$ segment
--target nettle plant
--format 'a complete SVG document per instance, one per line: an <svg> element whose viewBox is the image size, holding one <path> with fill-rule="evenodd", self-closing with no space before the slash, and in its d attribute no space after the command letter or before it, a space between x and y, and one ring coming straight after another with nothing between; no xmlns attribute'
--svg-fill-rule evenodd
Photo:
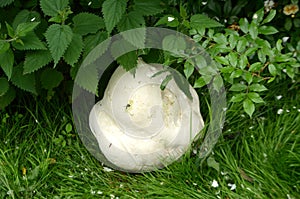
<svg viewBox="0 0 300 199"><path fill-rule="evenodd" d="M32 0L25 3L20 0L2 0L0 3L0 11L2 15L7 10L16 15L6 18L0 17L0 109L7 107L22 90L31 93L35 96L40 96L45 95L50 100L58 90L57 87L61 86L63 91L71 90L76 73L82 61L92 49L111 35L115 33L135 28L144 27L146 23L145 18L162 12L164 8L162 6L160 0L136 0L128 2L127 0L107 0L103 1L89 0L81 0L80 3L67 0ZM117 60L122 64L124 59Z"/></svg>
<svg viewBox="0 0 300 199"><path fill-rule="evenodd" d="M294 80L299 73L300 64L295 57L293 52L285 53L282 38L275 41L273 36L272 41L266 40L279 31L276 28L268 24L276 16L276 10L271 10L268 14L261 9L254 13L252 19L242 18L235 24L225 29L222 24L210 19L205 19L205 16L198 14L191 16L189 20L185 14L184 7L180 6L180 16L169 22L163 23L167 26L176 28L184 31L188 30L193 39L199 43L209 54L216 62L220 73L228 88L227 94L231 103L241 103L245 112L251 117L255 110L256 105L265 103L262 97L267 90L267 83L284 81L287 78ZM182 60L184 71L186 78L194 79L194 88L202 88L207 84L212 76L211 74L207 75L200 70L200 76L193 77L194 66L187 60ZM173 21L177 21L175 27Z"/></svg>

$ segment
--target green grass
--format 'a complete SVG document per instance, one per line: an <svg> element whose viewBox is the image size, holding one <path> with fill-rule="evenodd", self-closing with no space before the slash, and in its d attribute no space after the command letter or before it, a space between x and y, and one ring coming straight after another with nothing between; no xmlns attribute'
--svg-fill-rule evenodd
<svg viewBox="0 0 300 199"><path fill-rule="evenodd" d="M228 111L223 135L214 149L210 159L215 161L214 168L205 161L200 165L196 155L192 152L188 153L179 161L161 170L142 174L129 174L117 171L107 172L103 169L103 165L87 152L74 130L69 128L72 123L70 106L53 102L49 104L41 102L24 107L16 106L0 114L0 198L140 198L278 198L300 198L300 112L299 95L285 93L282 99L276 101L274 96L278 94L275 88L271 95L266 97L268 101L266 105L261 106L261 113L257 112L253 119L243 116L239 104L232 106ZM283 108L285 112L278 116L277 109ZM214 180L218 182L218 187L211 186ZM229 184L233 184L237 187L231 191Z"/></svg>

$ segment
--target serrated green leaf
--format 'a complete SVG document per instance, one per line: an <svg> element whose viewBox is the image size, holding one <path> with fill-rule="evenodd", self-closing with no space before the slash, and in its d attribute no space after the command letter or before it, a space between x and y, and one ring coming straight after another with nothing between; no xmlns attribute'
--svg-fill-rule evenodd
<svg viewBox="0 0 300 199"><path fill-rule="evenodd" d="M32 52L26 54L25 60L24 63L24 70L23 72L24 74L31 73L43 67L52 61L52 57L50 52L47 50L42 50L38 51Z"/></svg>
<svg viewBox="0 0 300 199"><path fill-rule="evenodd" d="M242 91L247 89L247 86L244 84L238 83L234 83L236 84L233 84L229 90L232 91Z"/></svg>
<svg viewBox="0 0 300 199"><path fill-rule="evenodd" d="M241 70L235 70L231 73L230 78L230 79L234 80L232 79L236 78L240 77L243 73L243 71Z"/></svg>
<svg viewBox="0 0 300 199"><path fill-rule="evenodd" d="M95 47L106 39L107 39L108 36L106 32L99 32L94 35L92 35L86 36L83 42L84 42L84 48L83 57L86 57L89 52L95 48Z"/></svg>
<svg viewBox="0 0 300 199"><path fill-rule="evenodd" d="M162 8L161 1L159 0L150 0L152 1L146 0L135 0L134 3L134 10L145 16L149 16L154 15L160 13L165 9Z"/></svg>
<svg viewBox="0 0 300 199"><path fill-rule="evenodd" d="M1 0L0 3L0 7L4 7L14 2L14 0Z"/></svg>
<svg viewBox="0 0 300 199"><path fill-rule="evenodd" d="M190 85L186 78L184 78L184 76L176 70L169 67L168 70L172 75L175 82L182 92L186 95L188 99L193 100L193 98L190 92Z"/></svg>
<svg viewBox="0 0 300 199"><path fill-rule="evenodd" d="M11 79L12 83L16 86L23 90L30 92L34 94L37 94L35 85L36 85L35 77L34 73L28 74L23 75L23 66L21 65L18 66L13 68L13 73Z"/></svg>
<svg viewBox="0 0 300 199"><path fill-rule="evenodd" d="M237 103L235 102L240 102L244 100L246 95L244 94L246 93L238 93L240 94L236 94L233 96L232 97L230 100L230 102Z"/></svg>
<svg viewBox="0 0 300 199"><path fill-rule="evenodd" d="M271 26L260 26L258 29L258 33L261 34L266 35L270 35L275 34L279 32L275 27Z"/></svg>
<svg viewBox="0 0 300 199"><path fill-rule="evenodd" d="M79 60L81 53L83 49L83 45L82 36L78 34L73 34L73 37L71 42L64 55L64 59L69 65L74 66L75 63Z"/></svg>
<svg viewBox="0 0 300 199"><path fill-rule="evenodd" d="M33 31L34 29L40 22L27 22L23 23L20 23L17 27L15 32L16 36L21 37L27 36L26 35L27 33Z"/></svg>
<svg viewBox="0 0 300 199"><path fill-rule="evenodd" d="M223 44L227 44L228 43L227 38L224 34L218 33L214 35L213 39L216 43Z"/></svg>
<svg viewBox="0 0 300 199"><path fill-rule="evenodd" d="M36 34L34 32L30 32L24 37L22 37L20 38L23 44L19 44L21 43L15 41L13 42L12 43L13 47L19 50L45 50L47 49L44 43L40 41Z"/></svg>
<svg viewBox="0 0 300 199"><path fill-rule="evenodd" d="M276 15L276 11L277 10L274 9L270 10L270 11L267 17L263 20L262 24L269 23L271 20L272 22L272 20Z"/></svg>
<svg viewBox="0 0 300 199"><path fill-rule="evenodd" d="M256 92L260 92L268 90L264 85L259 84L255 83L257 84L253 84L249 86L249 90L252 91Z"/></svg>
<svg viewBox="0 0 300 199"><path fill-rule="evenodd" d="M98 72L97 67L93 64L88 64L90 65L85 65L85 67L80 67L75 79L75 83L82 88L92 93L97 95L98 79Z"/></svg>
<svg viewBox="0 0 300 199"><path fill-rule="evenodd" d="M95 33L99 30L103 28L105 28L104 20L100 17L94 14L90 13L80 13L73 17L74 26L73 30L74 32L83 36L88 34L91 33Z"/></svg>
<svg viewBox="0 0 300 199"><path fill-rule="evenodd" d="M259 49L257 53L259 61L264 64L266 61L266 56L262 50L260 48L260 51Z"/></svg>
<svg viewBox="0 0 300 199"><path fill-rule="evenodd" d="M5 94L9 89L9 83L6 78L2 77L0 79L0 97L4 95L5 95Z"/></svg>
<svg viewBox="0 0 300 199"><path fill-rule="evenodd" d="M38 12L34 11L30 11L25 9L25 10L20 11L16 16L13 22L12 26L15 30L19 24L27 22L34 22L32 21L39 22L40 20L40 14Z"/></svg>
<svg viewBox="0 0 300 199"><path fill-rule="evenodd" d="M121 34L125 40L132 44L134 46L138 48L139 49L144 49L146 40L146 28L134 28L136 29L129 30L122 32L121 33Z"/></svg>
<svg viewBox="0 0 300 199"><path fill-rule="evenodd" d="M65 9L68 5L69 1L67 0L41 0L40 3L41 8L45 15L47 15L53 17L57 16L59 13L59 11L61 11Z"/></svg>
<svg viewBox="0 0 300 199"><path fill-rule="evenodd" d="M190 22L191 27L197 29L202 27L207 28L223 27L224 26L220 23L212 19L211 19L205 15L201 14L196 14L191 17Z"/></svg>
<svg viewBox="0 0 300 199"><path fill-rule="evenodd" d="M255 106L254 104L250 99L246 98L243 102L243 107L245 112L246 112L251 118L255 110Z"/></svg>
<svg viewBox="0 0 300 199"><path fill-rule="evenodd" d="M125 12L126 8L127 0L105 0L102 6L102 11L104 19L104 20L108 34L110 34L115 26L117 25L123 16L123 15Z"/></svg>
<svg viewBox="0 0 300 199"><path fill-rule="evenodd" d="M162 44L163 50L168 51L174 53L178 56L180 56L182 52L186 49L186 40L185 42L184 38L176 36L177 35L167 35L163 40Z"/></svg>
<svg viewBox="0 0 300 199"><path fill-rule="evenodd" d="M4 109L7 106L15 99L16 94L15 89L11 86L10 86L8 91L2 96L0 96L0 110Z"/></svg>
<svg viewBox="0 0 300 199"><path fill-rule="evenodd" d="M138 56L136 51L133 51L129 52L120 56L117 58L117 62L127 71L131 71L130 70L135 68L137 65Z"/></svg>
<svg viewBox="0 0 300 199"><path fill-rule="evenodd" d="M120 32L132 29L139 28L145 25L145 21L143 17L139 12L135 11L132 11L127 14L124 15L120 21L117 26L119 31Z"/></svg>
<svg viewBox="0 0 300 199"><path fill-rule="evenodd" d="M184 73L187 79L192 75L194 71L194 67L190 62L186 61L184 64Z"/></svg>
<svg viewBox="0 0 300 199"><path fill-rule="evenodd" d="M73 34L72 30L71 29L68 25L64 25L54 24L49 27L48 28L45 34L46 39L51 53L52 57L54 60L55 65L56 65L65 52L72 40Z"/></svg>
<svg viewBox="0 0 300 199"><path fill-rule="evenodd" d="M6 22L5 22L8 35L12 38L14 38L15 34L14 30L11 26L11 25Z"/></svg>
<svg viewBox="0 0 300 199"><path fill-rule="evenodd" d="M14 60L14 55L12 50L10 49L5 52L0 54L0 65L2 69L8 78L10 81L10 79L12 75Z"/></svg>
<svg viewBox="0 0 300 199"><path fill-rule="evenodd" d="M250 100L255 103L264 103L264 101L260 96L258 93L253 92L249 92L247 95Z"/></svg>
<svg viewBox="0 0 300 199"><path fill-rule="evenodd" d="M10 47L10 46L9 42L4 41L0 41L0 54L6 52Z"/></svg>
<svg viewBox="0 0 300 199"><path fill-rule="evenodd" d="M40 76L40 79L42 87L48 90L50 90L59 86L59 85L63 79L63 77L62 73L56 70L51 68L44 69Z"/></svg>

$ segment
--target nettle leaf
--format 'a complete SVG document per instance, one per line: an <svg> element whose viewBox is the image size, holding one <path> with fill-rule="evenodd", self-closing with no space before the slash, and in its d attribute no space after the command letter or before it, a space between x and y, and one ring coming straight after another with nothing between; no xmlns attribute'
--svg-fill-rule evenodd
<svg viewBox="0 0 300 199"><path fill-rule="evenodd" d="M46 50L39 50L41 51L37 51L31 52L26 54L24 64L24 70L23 72L24 74L31 73L43 67L48 64L52 61L52 57L50 51Z"/></svg>
<svg viewBox="0 0 300 199"><path fill-rule="evenodd" d="M3 77L1 77L0 80L0 97L4 95L9 89L9 83L7 79Z"/></svg>
<svg viewBox="0 0 300 199"><path fill-rule="evenodd" d="M246 98L243 102L243 107L246 113L247 113L251 118L255 110L255 106L254 104L250 99Z"/></svg>
<svg viewBox="0 0 300 199"><path fill-rule="evenodd" d="M19 24L27 22L40 21L40 14L38 12L34 11L30 11L25 9L25 10L20 11L16 16L14 20L12 25L15 30Z"/></svg>
<svg viewBox="0 0 300 199"><path fill-rule="evenodd" d="M140 13L136 11L132 11L127 14L124 15L118 24L118 27L117 25L119 32L120 32L132 29L141 27L145 25L145 21L143 17Z"/></svg>
<svg viewBox="0 0 300 199"><path fill-rule="evenodd" d="M12 43L13 47L14 47L19 50L45 50L47 49L44 43L41 41L40 40L34 32L30 32L25 36L20 38L23 44L20 43L15 41L13 42Z"/></svg>
<svg viewBox="0 0 300 199"><path fill-rule="evenodd" d="M14 88L10 86L8 91L2 96L0 96L0 110L5 108L7 106L15 99L16 95L15 89Z"/></svg>
<svg viewBox="0 0 300 199"><path fill-rule="evenodd" d="M146 33L146 29L144 28L137 28L135 29L129 30L122 32L121 33L121 34L125 40L132 44L134 46L138 48L139 49L143 49L145 47Z"/></svg>
<svg viewBox="0 0 300 199"><path fill-rule="evenodd" d="M130 70L135 68L137 65L138 56L136 51L132 51L130 52L129 52L117 58L117 62L127 71L131 71Z"/></svg>
<svg viewBox="0 0 300 199"><path fill-rule="evenodd" d="M67 0L41 0L40 3L41 8L45 15L47 15L53 17L57 16L58 12L64 10L68 5L69 1Z"/></svg>
<svg viewBox="0 0 300 199"><path fill-rule="evenodd" d="M118 24L122 17L125 12L126 8L127 0L105 0L102 6L102 11L107 31L110 34L115 26Z"/></svg>
<svg viewBox="0 0 300 199"><path fill-rule="evenodd" d="M17 27L15 33L17 36L22 37L26 36L27 33L33 31L33 29L41 22L26 22L24 23L20 23Z"/></svg>
<svg viewBox="0 0 300 199"><path fill-rule="evenodd" d="M80 13L73 17L74 26L73 30L74 32L83 36L88 34L91 33L95 33L99 30L103 28L105 28L104 20L100 17L94 14L90 13Z"/></svg>
<svg viewBox="0 0 300 199"><path fill-rule="evenodd" d="M52 24L47 30L45 34L46 39L52 56L54 60L55 65L56 65L65 52L72 40L73 34L72 29L67 25Z"/></svg>
<svg viewBox="0 0 300 199"><path fill-rule="evenodd" d="M14 2L14 0L1 0L0 3L0 7L4 7Z"/></svg>
<svg viewBox="0 0 300 199"><path fill-rule="evenodd" d="M9 79L11 78L13 69L14 59L14 55L12 50L10 49L5 52L0 54L0 65L2 69L8 78Z"/></svg>
<svg viewBox="0 0 300 199"><path fill-rule="evenodd" d="M164 9L162 8L161 1L159 0L150 0L152 1L146 0L135 0L134 3L134 10L145 16L155 15L156 14L161 13Z"/></svg>
<svg viewBox="0 0 300 199"><path fill-rule="evenodd" d="M190 22L191 27L196 29L201 28L209 28L222 27L224 26L220 23L212 19L211 19L205 15L201 14L196 14L191 17Z"/></svg>
<svg viewBox="0 0 300 199"><path fill-rule="evenodd" d="M84 67L80 67L75 79L75 83L82 88L92 93L97 95L98 79L98 72L97 67L93 64L89 64Z"/></svg>
<svg viewBox="0 0 300 199"><path fill-rule="evenodd" d="M89 52L95 48L95 47L106 39L107 39L108 36L106 32L99 32L94 35L92 35L86 36L83 42L84 42L84 48L83 57L86 57Z"/></svg>
<svg viewBox="0 0 300 199"><path fill-rule="evenodd" d="M64 59L69 65L74 66L75 62L76 64L79 59L81 54L81 53L83 49L83 43L82 36L78 34L73 34L73 38L71 42L64 55Z"/></svg>
<svg viewBox="0 0 300 199"><path fill-rule="evenodd" d="M5 41L0 41L0 54L6 52L10 47L10 43Z"/></svg>
<svg viewBox="0 0 300 199"><path fill-rule="evenodd" d="M42 87L48 90L50 90L59 86L63 79L63 74L60 72L56 70L51 68L46 68L41 74L40 79Z"/></svg>
<svg viewBox="0 0 300 199"><path fill-rule="evenodd" d="M13 68L13 73L11 79L12 83L16 86L23 90L28 91L34 94L37 94L35 85L36 85L35 77L34 73L28 74L23 75L23 67L22 65L18 65L18 66Z"/></svg>

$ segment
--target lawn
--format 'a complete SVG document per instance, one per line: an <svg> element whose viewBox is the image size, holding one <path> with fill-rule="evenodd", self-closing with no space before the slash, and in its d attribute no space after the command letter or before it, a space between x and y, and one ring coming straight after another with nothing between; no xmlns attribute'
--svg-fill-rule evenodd
<svg viewBox="0 0 300 199"><path fill-rule="evenodd" d="M265 97L266 103L260 106L251 119L243 113L241 103L229 104L223 133L212 153L207 160L198 160L197 155L197 150L201 140L197 141L188 153L180 160L163 169L151 172L139 174L131 174L112 170L103 165L90 155L81 142L73 126L71 106L67 103L53 100L49 102L38 100L34 104L32 99L22 100L4 111L0 112L0 198L142 198L280 198L295 199L300 197L300 97L297 85L289 82L278 84L273 83L269 88L269 94ZM208 112L202 107L204 113Z"/></svg>

